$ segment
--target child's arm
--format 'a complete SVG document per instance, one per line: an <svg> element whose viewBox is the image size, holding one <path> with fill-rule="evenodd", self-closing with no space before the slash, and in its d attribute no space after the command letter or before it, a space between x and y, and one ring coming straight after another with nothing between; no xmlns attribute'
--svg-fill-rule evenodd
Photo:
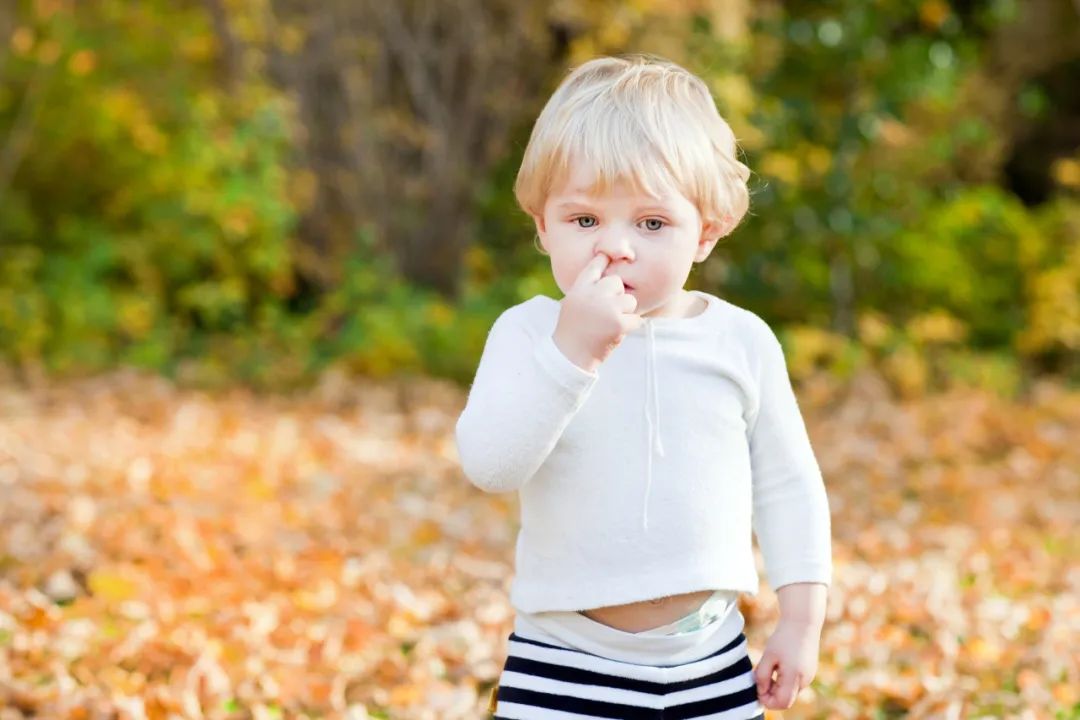
<svg viewBox="0 0 1080 720"><path fill-rule="evenodd" d="M463 472L474 485L487 492L506 492L518 489L529 480L547 457L569 423L586 399L599 375L576 365L560 351L550 333L531 334L508 310L500 316L489 333L465 407L456 424L456 441Z"/></svg>
<svg viewBox="0 0 1080 720"><path fill-rule="evenodd" d="M456 439L464 474L478 487L489 492L508 492L522 487L537 471L585 400L599 376L596 369L629 332L642 324L642 318L634 313L637 299L626 293L618 276L602 277L611 259L599 252L581 269L560 305L559 317L553 332L531 331L520 323L518 312L503 312L490 331L466 405L456 427ZM557 345L554 335L560 335L561 345Z"/></svg>
<svg viewBox="0 0 1080 720"><path fill-rule="evenodd" d="M780 620L754 672L760 702L768 709L781 710L792 707L799 691L810 684L816 673L828 586L832 575L830 514L824 484L787 371L782 345L764 321L759 322L755 351L758 400L748 423L753 489L753 527L764 558L769 584L777 592L781 608Z"/></svg>
<svg viewBox="0 0 1080 720"><path fill-rule="evenodd" d="M821 583L827 586L831 583L831 522L828 502L821 472L815 457L787 370L782 347L771 328L759 319L755 352L757 385L759 392L756 407L748 422L748 428L753 490L753 528L761 548L769 583L774 590L793 583Z"/></svg>

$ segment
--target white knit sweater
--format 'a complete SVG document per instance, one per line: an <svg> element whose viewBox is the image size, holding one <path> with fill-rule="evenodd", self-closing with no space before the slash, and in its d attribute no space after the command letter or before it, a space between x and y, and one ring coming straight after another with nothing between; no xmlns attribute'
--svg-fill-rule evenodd
<svg viewBox="0 0 1080 720"><path fill-rule="evenodd" d="M783 350L771 328L756 314L705 292L690 291L707 301L707 310L691 318L649 318L623 340L593 374L568 360L552 340L561 304L543 294L505 310L491 328L465 407L456 425L456 441L463 472L476 487L491 493L519 491L521 515L510 601L522 612L589 609L708 589L729 589L756 595L759 584L752 551L751 529L761 549L767 578L773 590L795 582L831 583L831 524L826 490L787 372Z"/></svg>

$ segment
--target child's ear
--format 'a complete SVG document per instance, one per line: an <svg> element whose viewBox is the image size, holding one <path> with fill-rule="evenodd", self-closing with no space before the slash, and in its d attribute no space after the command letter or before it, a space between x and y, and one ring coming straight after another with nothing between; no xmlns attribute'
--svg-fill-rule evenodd
<svg viewBox="0 0 1080 720"><path fill-rule="evenodd" d="M532 213L530 213L533 219L536 226L537 234L541 236L542 240L546 232L546 228L545 221L543 215Z"/></svg>
<svg viewBox="0 0 1080 720"><path fill-rule="evenodd" d="M702 261L706 259L720 238L724 236L729 226L726 217L720 221L707 222L703 225L696 256L696 261Z"/></svg>
<svg viewBox="0 0 1080 720"><path fill-rule="evenodd" d="M544 255L550 255L546 245L546 224L542 214L530 213L534 221L536 228L536 235L534 238L534 245L539 252ZM536 244L539 240L539 245Z"/></svg>
<svg viewBox="0 0 1080 720"><path fill-rule="evenodd" d="M734 218L730 215L724 215L718 220L710 223L710 231L714 237L718 239L728 235L732 230L734 226Z"/></svg>

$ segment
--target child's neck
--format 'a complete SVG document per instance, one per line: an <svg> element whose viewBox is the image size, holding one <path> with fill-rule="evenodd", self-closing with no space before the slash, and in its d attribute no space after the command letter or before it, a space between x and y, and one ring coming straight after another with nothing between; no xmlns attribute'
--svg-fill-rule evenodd
<svg viewBox="0 0 1080 720"><path fill-rule="evenodd" d="M708 303L702 298L684 290L680 291L659 308L653 310L642 316L646 318L677 318L688 319L701 314L707 307Z"/></svg>

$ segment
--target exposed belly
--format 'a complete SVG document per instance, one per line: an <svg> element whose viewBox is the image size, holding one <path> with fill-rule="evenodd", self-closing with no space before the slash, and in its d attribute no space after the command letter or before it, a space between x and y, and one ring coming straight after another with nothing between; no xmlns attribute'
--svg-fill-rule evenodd
<svg viewBox="0 0 1080 720"><path fill-rule="evenodd" d="M581 611L583 615L593 620L625 632L642 632L670 623L700 608L713 593L712 589L697 592L664 597L622 605L609 606Z"/></svg>

